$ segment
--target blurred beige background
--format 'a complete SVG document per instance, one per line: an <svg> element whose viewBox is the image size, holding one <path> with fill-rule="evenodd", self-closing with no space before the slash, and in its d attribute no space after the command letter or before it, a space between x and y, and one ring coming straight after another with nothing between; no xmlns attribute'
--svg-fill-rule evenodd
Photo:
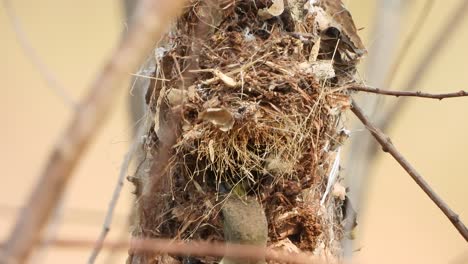
<svg viewBox="0 0 468 264"><path fill-rule="evenodd" d="M2 127L0 131L0 162L2 170L0 189L0 239L4 240L16 217L17 209L21 207L33 185L54 142L70 118L72 110L54 95L20 48L4 10L0 6L0 77L2 81L0 101L0 115ZM466 243L443 215L389 155L381 155L375 168L359 220L359 238L355 245L357 260L361 263L468 263L468 248ZM31 43L43 60L65 85L76 99L80 98L112 49L126 25L119 1L104 0L96 1L47 0L41 1L12 0L15 11ZM466 169L468 142L466 138L468 126L468 98L443 100L441 102L414 98L388 133L395 144L464 221L468 223L468 174ZM100 133L70 182L57 235L61 238L84 238L93 239L98 236L116 180L120 164L131 136L132 126L129 122L127 108L128 88L121 95L111 118ZM442 55L436 60L419 88L433 92L446 92L467 89L466 62L468 58L468 19L465 20ZM428 25L400 69L395 88L407 77L419 57L459 0L436 1ZM367 0L347 0L359 28L366 27L361 32L369 46L374 41L368 38L373 17L375 1ZM38 259L37 263L85 263L90 250L60 249L52 248ZM126 215L130 204L130 186L126 184L116 214L109 238L118 238L125 230ZM424 0L414 1L403 21L404 35L408 33ZM105 251L98 259L98 263L120 263L124 261L125 252L113 259L108 259Z"/></svg>

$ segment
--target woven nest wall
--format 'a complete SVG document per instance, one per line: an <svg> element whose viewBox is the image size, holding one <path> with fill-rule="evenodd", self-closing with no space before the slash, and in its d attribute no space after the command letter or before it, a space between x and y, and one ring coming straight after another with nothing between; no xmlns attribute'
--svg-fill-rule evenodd
<svg viewBox="0 0 468 264"><path fill-rule="evenodd" d="M338 256L343 232L342 195L326 195L332 187L329 177L337 178L339 150L348 135L343 126L343 114L350 106L349 93L340 87L355 82L355 66L365 51L348 12L326 1L276 0L223 1L192 1L166 37L159 42L154 54L155 68L146 68L153 73L153 79L146 95L148 109L147 130L142 148L144 157L136 173L130 179L136 186L136 219L133 228L133 236L244 242L229 239L231 210L241 210L248 227L260 229L261 219L266 219L265 227L266 241L269 247L308 251L312 254ZM131 255L131 263L166 263L168 256ZM217 263L219 258L190 258L195 263ZM173 263L182 262L183 258L169 257ZM240 209L236 206L235 198L243 202Z"/></svg>

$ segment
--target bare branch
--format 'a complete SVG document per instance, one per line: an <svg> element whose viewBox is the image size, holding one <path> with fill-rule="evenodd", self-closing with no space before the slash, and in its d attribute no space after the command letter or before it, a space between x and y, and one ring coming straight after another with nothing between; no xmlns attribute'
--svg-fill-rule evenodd
<svg viewBox="0 0 468 264"><path fill-rule="evenodd" d="M353 100L352 105L352 111L366 127L369 131L382 147L382 150L391 154L396 161L403 167L418 185L440 209L447 217L463 237L468 242L468 230L459 217L442 199L430 186L416 170L401 154L394 146L388 136L383 133L380 129L373 125L357 104Z"/></svg>
<svg viewBox="0 0 468 264"><path fill-rule="evenodd" d="M8 263L25 262L30 254L35 244L39 239L41 230L49 218L64 190L76 165L107 117L118 91L128 76L128 72L134 71L141 63L154 44L162 35L172 18L176 16L183 6L184 0L164 1L143 0L139 2L139 7L135 16L136 20L130 32L126 35L89 89L89 93L82 103L54 148L40 177L24 208L19 215L15 226L9 236L6 247L0 258Z"/></svg>
<svg viewBox="0 0 468 264"><path fill-rule="evenodd" d="M345 88L349 90L365 92L377 94L394 96L399 97L417 97L442 100L442 99L449 98L463 97L468 96L468 92L463 90L456 92L449 93L435 94L427 93L419 91L395 91L387 90L365 86L350 86Z"/></svg>
<svg viewBox="0 0 468 264"><path fill-rule="evenodd" d="M89 258L87 263L94 263L102 247L104 241L107 235L110 230L114 213L115 208L119 199L121 191L123 187L125 178L132 158L137 149L138 146L140 146L140 139L143 129L140 129L135 138L129 150L126 154L124 158L123 162L121 166L119 176L110 202L108 208L101 233Z"/></svg>
<svg viewBox="0 0 468 264"><path fill-rule="evenodd" d="M419 88L418 86L423 77L427 72L434 60L436 59L460 26L468 9L468 1L461 1L455 4L455 9L447 15L448 19L444 23L440 31L436 32L435 37L424 52L421 61L417 62L414 70L410 73L410 77L399 90L410 91L414 91ZM351 189L353 190L350 196L352 200L355 200L358 205L362 203L361 199L363 191L364 182L370 179L369 174L370 169L377 154L378 148L376 144L362 135L358 135L352 142L349 159L347 163L350 175L352 173ZM379 112L371 116L377 125L379 127L385 131L395 120L404 107L408 100L402 99L382 111L379 107ZM383 84L371 84L377 87L390 87ZM364 96L371 98L364 100L368 102L376 96ZM375 64L380 68L379 64ZM422 19L423 15L419 18Z"/></svg>

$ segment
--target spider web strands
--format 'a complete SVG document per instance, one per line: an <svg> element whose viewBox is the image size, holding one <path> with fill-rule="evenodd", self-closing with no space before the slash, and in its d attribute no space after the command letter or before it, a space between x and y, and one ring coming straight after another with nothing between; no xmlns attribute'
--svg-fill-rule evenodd
<svg viewBox="0 0 468 264"><path fill-rule="evenodd" d="M440 209L446 216L466 241L468 241L468 230L457 214L453 211L431 187L409 162L401 154L395 147L388 136L384 134L381 130L371 123L367 116L363 112L359 106L353 101L351 109L358 118L382 147L382 150L391 154L394 159L402 166L418 185Z"/></svg>
<svg viewBox="0 0 468 264"><path fill-rule="evenodd" d="M17 221L9 236L5 249L1 253L0 258L8 263L22 263L26 262L34 246L39 239L42 230L61 197L76 165L106 119L116 97L129 72L134 71L142 62L153 46L154 42L161 37L172 19L179 13L184 4L184 0L166 1L141 0L139 4L132 29L124 36L112 56L98 75L96 79L89 88L89 92L70 122L48 158L46 165L24 208L20 213Z"/></svg>

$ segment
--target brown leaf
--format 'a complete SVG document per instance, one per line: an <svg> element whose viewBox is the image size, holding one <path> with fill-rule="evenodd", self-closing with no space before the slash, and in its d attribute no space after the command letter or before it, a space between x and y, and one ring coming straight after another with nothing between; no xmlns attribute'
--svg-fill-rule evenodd
<svg viewBox="0 0 468 264"><path fill-rule="evenodd" d="M168 91L166 96L169 104L172 106L182 105L183 101L187 100L187 91L173 88Z"/></svg>
<svg viewBox="0 0 468 264"><path fill-rule="evenodd" d="M352 47L354 52L359 55L363 55L367 52L365 47L361 39L358 34L357 29L355 25L352 17L350 13L344 6L341 0L315 0L312 7L309 6L309 11L316 11L318 15L317 19L322 31L329 27L334 27L340 30L342 35L341 40L343 41ZM320 12L322 10L313 7L319 7L325 11L324 13Z"/></svg>
<svg viewBox="0 0 468 264"><path fill-rule="evenodd" d="M233 116L230 111L224 108L209 108L200 114L199 118L205 121L209 121L210 122L214 125L218 127L221 131L225 132L230 130L233 126L235 121Z"/></svg>
<svg viewBox="0 0 468 264"><path fill-rule="evenodd" d="M258 16L263 20L269 19L276 16L280 16L284 11L284 4L283 0L272 0L273 3L272 4L270 7L261 9L258 12Z"/></svg>
<svg viewBox="0 0 468 264"><path fill-rule="evenodd" d="M340 183L338 182L334 184L332 192L333 197L336 197L343 201L345 200L346 194L346 188Z"/></svg>
<svg viewBox="0 0 468 264"><path fill-rule="evenodd" d="M229 87L231 87L232 88L237 86L238 84L235 80L222 72L218 70L214 70L213 73L215 75L225 84Z"/></svg>

